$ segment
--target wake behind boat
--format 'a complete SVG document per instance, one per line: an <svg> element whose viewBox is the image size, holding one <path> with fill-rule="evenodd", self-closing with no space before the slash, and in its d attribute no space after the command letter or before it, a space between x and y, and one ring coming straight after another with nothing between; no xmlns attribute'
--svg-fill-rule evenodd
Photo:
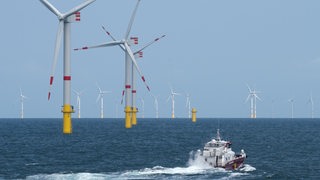
<svg viewBox="0 0 320 180"><path fill-rule="evenodd" d="M220 135L219 129L217 129L217 137L206 143L202 152L201 151L201 155L207 163L211 166L224 168L228 170L234 170L239 168L243 166L244 161L247 157L246 154L243 149L242 149L240 154L235 154L235 153L231 148L231 142L229 141L221 140Z"/></svg>

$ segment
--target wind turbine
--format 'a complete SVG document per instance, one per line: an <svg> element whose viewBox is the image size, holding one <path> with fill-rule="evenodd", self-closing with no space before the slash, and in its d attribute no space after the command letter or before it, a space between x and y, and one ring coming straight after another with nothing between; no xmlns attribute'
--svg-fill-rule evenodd
<svg viewBox="0 0 320 180"><path fill-rule="evenodd" d="M250 109L251 115L250 113L250 118L256 118L256 105L257 99L261 101L261 100L257 95L257 93L261 93L259 92L254 89L253 90L248 86L250 85L247 85L249 92L249 94L246 100L246 103L249 99L250 97Z"/></svg>
<svg viewBox="0 0 320 180"><path fill-rule="evenodd" d="M20 118L23 119L24 117L24 99L27 99L27 97L22 94L22 91L20 87L20 97L21 107Z"/></svg>
<svg viewBox="0 0 320 180"><path fill-rule="evenodd" d="M181 94L174 92L172 88L171 87L171 92L167 100L168 102L171 97L172 106L172 110L171 117L172 119L175 118L175 100L174 99L175 95L181 95Z"/></svg>
<svg viewBox="0 0 320 180"><path fill-rule="evenodd" d="M85 50L95 48L105 47L112 46L120 46L120 47L125 53L125 89L123 94L125 95L125 127L127 128L131 128L132 126L131 115L133 110L132 106L132 102L131 95L133 89L132 86L132 63L138 72L142 80L146 86L149 92L151 90L150 89L145 80L145 78L142 73L135 59L134 53L133 52L130 47L131 45L136 44L138 43L138 39L136 37L130 38L129 37L130 32L131 30L138 6L141 0L137 0L137 3L134 10L130 20L129 23L127 30L123 39L121 40L116 40L110 33L106 31L106 32L113 40L113 41L94 46L88 47L77 48L73 50Z"/></svg>
<svg viewBox="0 0 320 180"><path fill-rule="evenodd" d="M310 97L308 101L309 104L310 102L311 106L311 118L314 118L314 103L312 94L311 92Z"/></svg>
<svg viewBox="0 0 320 180"><path fill-rule="evenodd" d="M154 99L154 105L156 114L156 118L159 118L159 114L158 103L158 96L156 96L152 94L152 95Z"/></svg>
<svg viewBox="0 0 320 180"><path fill-rule="evenodd" d="M142 115L141 113L142 117L143 118L144 118L145 104L144 99L142 98L140 98L141 102L142 110Z"/></svg>
<svg viewBox="0 0 320 180"><path fill-rule="evenodd" d="M191 105L190 98L190 94L187 93L186 96L186 106L188 109L188 118L191 118Z"/></svg>
<svg viewBox="0 0 320 180"><path fill-rule="evenodd" d="M98 86L99 94L96 101L98 102L100 99L100 118L103 119L104 117L104 101L103 97L104 99L104 94L111 93L111 91L105 91L101 90L101 88L97 85Z"/></svg>
<svg viewBox="0 0 320 180"><path fill-rule="evenodd" d="M72 91L76 94L77 98L77 104L78 118L81 118L81 98L80 97L83 92L84 91L77 92L79 91L74 90Z"/></svg>
<svg viewBox="0 0 320 180"><path fill-rule="evenodd" d="M291 104L291 117L293 120L294 108L294 99L292 98L287 101Z"/></svg>
<svg viewBox="0 0 320 180"><path fill-rule="evenodd" d="M96 0L88 0L77 6L68 11L69 12L63 13L59 12L53 5L46 0L39 0L45 6L53 13L56 15L59 21L59 26L56 39L54 54L53 62L51 71L50 82L50 86L48 96L48 100L50 99L51 93L52 84L53 82L55 69L58 58L61 43L61 39L63 38L64 48L64 66L63 81L64 79L63 88L63 110L62 108L63 116L63 133L68 134L72 133L72 128L71 115L74 111L71 105L71 69L70 64L71 66L70 55L70 46L71 22L80 21L80 12L78 12Z"/></svg>

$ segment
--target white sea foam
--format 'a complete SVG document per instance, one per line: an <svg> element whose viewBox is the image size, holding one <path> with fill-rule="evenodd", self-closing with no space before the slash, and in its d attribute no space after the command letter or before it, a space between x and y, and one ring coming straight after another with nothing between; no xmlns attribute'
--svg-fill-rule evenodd
<svg viewBox="0 0 320 180"><path fill-rule="evenodd" d="M32 180L38 180L42 179L47 180L56 180L60 179L73 180L90 180L95 179L99 180L110 179L115 179L119 180L126 179L154 179L158 178L165 179L166 176L171 177L186 177L195 176L201 179L206 179L207 176L209 180L213 175L215 178L226 179L236 179L240 176L248 175L247 171L248 172L255 171L256 169L250 165L246 164L238 171L228 171L222 168L213 168L205 162L202 156L200 156L200 151L192 151L186 167L167 167L157 166L150 168L146 168L138 170L131 170L123 172L99 173L78 173L62 174L40 175L30 176L26 178Z"/></svg>

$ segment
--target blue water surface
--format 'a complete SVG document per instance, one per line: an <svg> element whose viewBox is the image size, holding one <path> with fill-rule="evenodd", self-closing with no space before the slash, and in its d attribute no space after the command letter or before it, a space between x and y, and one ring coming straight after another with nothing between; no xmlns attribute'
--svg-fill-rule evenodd
<svg viewBox="0 0 320 180"><path fill-rule="evenodd" d="M214 118L198 119L196 123L192 123L190 119L138 119L138 125L130 129L124 129L124 119L73 119L73 133L69 135L62 134L62 119L0 119L0 179L267 179L320 179L320 132L320 119L220 119ZM232 141L234 151L239 152L243 148L248 156L242 169L235 171L227 171L223 169L209 167L198 158L197 150L202 148L207 141L214 137L218 127L223 139Z"/></svg>

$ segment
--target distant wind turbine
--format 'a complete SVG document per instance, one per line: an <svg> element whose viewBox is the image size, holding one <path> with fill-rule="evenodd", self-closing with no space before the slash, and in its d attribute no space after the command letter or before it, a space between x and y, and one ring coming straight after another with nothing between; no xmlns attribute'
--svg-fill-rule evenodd
<svg viewBox="0 0 320 180"><path fill-rule="evenodd" d="M188 118L191 118L191 105L190 98L190 94L187 93L186 96L186 106L188 109Z"/></svg>
<svg viewBox="0 0 320 180"><path fill-rule="evenodd" d="M111 91L105 91L101 90L101 88L97 85L98 86L99 94L96 101L98 102L100 99L100 117L101 119L104 118L104 101L103 97L104 99L104 94L111 93Z"/></svg>
<svg viewBox="0 0 320 180"><path fill-rule="evenodd" d="M145 104L144 99L142 98L140 98L141 102L141 107L142 111L141 115L143 119L144 118Z"/></svg>
<svg viewBox="0 0 320 180"><path fill-rule="evenodd" d="M24 99L27 99L27 97L23 95L21 88L20 89L20 97L21 107L20 118L23 119L24 117Z"/></svg>
<svg viewBox="0 0 320 180"><path fill-rule="evenodd" d="M154 117L159 118L159 111L158 100L158 96L156 96L152 94L152 96L154 99L154 105L156 116Z"/></svg>
<svg viewBox="0 0 320 180"><path fill-rule="evenodd" d="M76 97L77 101L76 99L77 103L77 108L78 114L78 118L81 118L81 97L80 96L82 95L83 91L77 92L79 91L74 90L72 91L76 94L77 98Z"/></svg>
<svg viewBox="0 0 320 180"><path fill-rule="evenodd" d="M294 116L294 99L292 98L287 101L291 104L291 118L295 117Z"/></svg>
<svg viewBox="0 0 320 180"><path fill-rule="evenodd" d="M167 100L168 102L170 98L171 99L172 105L172 107L171 118L175 118L175 98L174 100L176 94L177 95L181 95L181 94L174 92L172 88L171 87L171 92Z"/></svg>
<svg viewBox="0 0 320 180"><path fill-rule="evenodd" d="M310 102L311 106L311 118L314 118L314 103L312 94L311 92L310 97L308 101L309 104Z"/></svg>
<svg viewBox="0 0 320 180"><path fill-rule="evenodd" d="M261 100L257 95L257 93L261 93L259 92L254 89L253 90L248 86L250 85L247 85L249 92L249 94L246 100L246 103L249 99L250 97L250 113L251 111L250 116L250 118L256 118L256 107L257 99L261 101Z"/></svg>

